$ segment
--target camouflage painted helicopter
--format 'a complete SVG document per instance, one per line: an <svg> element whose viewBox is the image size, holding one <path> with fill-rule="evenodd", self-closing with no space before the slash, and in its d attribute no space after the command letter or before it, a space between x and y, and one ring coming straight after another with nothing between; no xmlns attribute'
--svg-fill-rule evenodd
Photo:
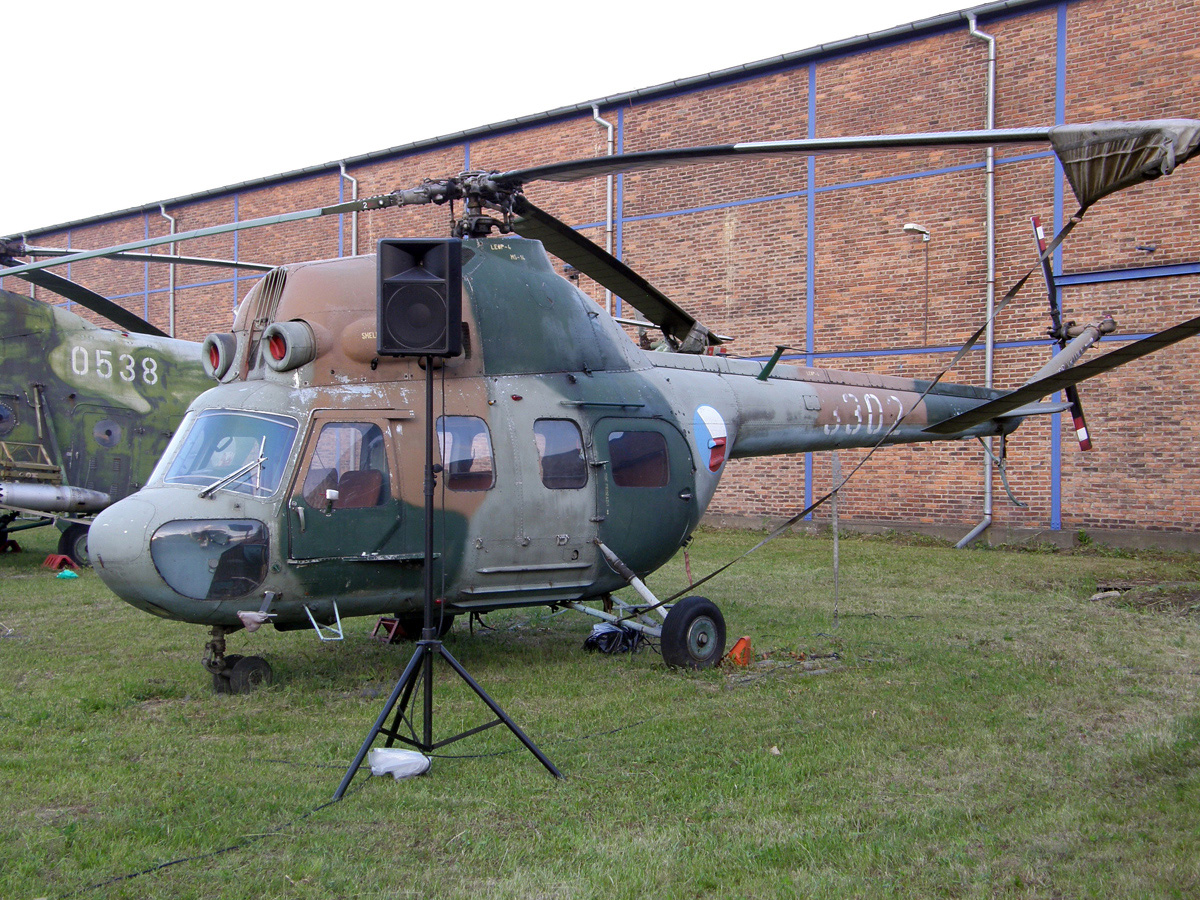
<svg viewBox="0 0 1200 900"><path fill-rule="evenodd" d="M259 657L225 654L227 634L264 625L340 631L342 617L393 615L415 630L422 594L423 444L436 431L440 465L434 547L442 629L458 614L529 605L567 606L612 620L612 592L631 583L650 598L640 578L667 562L691 536L730 458L1008 434L1027 416L1069 408L1040 398L1200 331L1199 317L1081 365L1072 365L1107 325L1086 326L1027 386L1012 392L703 355L721 340L628 267L532 204L522 192L525 184L712 159L918 146L970 146L1051 141L1084 208L1108 192L1169 172L1196 152L1200 122L1172 122L740 144L599 158L506 173L467 173L364 201L287 214L286 221L348 211L462 199L466 209L449 240L381 242L379 255L282 266L256 284L239 308L232 333L210 335L204 343L204 364L220 384L196 399L146 487L97 516L90 541L93 566L114 592L137 607L163 617L211 626L204 661L218 691L242 691L271 679L270 666ZM647 615L653 602L620 611L623 622L658 637L668 664L703 668L722 658L726 629L719 609L706 598L688 597L670 607L661 623ZM671 353L638 350L619 324L552 267L547 251L610 288L662 330ZM422 381L437 378L440 408L422 410ZM271 216L236 227L285 221Z"/></svg>
<svg viewBox="0 0 1200 900"><path fill-rule="evenodd" d="M0 547L11 547L9 533L56 523L61 530L58 551L80 566L88 563L87 545L90 516L143 486L191 401L213 384L200 365L200 343L172 339L150 323L84 286L44 270L19 276L109 319L121 330L103 329L66 309L0 290ZM17 256L62 257L70 251L25 246L21 241L0 241L0 266L18 267ZM119 258L160 263L221 264L225 261L145 254L114 254ZM268 269L272 267L243 263L241 267Z"/></svg>

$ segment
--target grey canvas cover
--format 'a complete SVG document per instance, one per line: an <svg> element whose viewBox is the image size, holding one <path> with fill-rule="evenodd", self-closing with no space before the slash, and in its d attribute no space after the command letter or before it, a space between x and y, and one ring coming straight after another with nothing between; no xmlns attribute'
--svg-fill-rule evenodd
<svg viewBox="0 0 1200 900"><path fill-rule="evenodd" d="M1140 122L1103 122L1050 128L1050 141L1083 210L1107 194L1168 174L1195 154L1200 147L1200 121L1187 119L1165 119Z"/></svg>

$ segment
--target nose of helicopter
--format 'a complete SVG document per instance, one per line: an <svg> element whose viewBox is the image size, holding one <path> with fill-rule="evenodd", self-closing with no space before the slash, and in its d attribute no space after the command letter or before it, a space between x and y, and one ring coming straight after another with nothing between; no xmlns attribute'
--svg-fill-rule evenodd
<svg viewBox="0 0 1200 900"><path fill-rule="evenodd" d="M160 615L170 615L170 608L162 603L169 598L158 597L166 587L155 569L149 550L150 533L158 523L158 510L156 505L134 495L115 503L97 515L90 526L88 538L89 556L94 570L111 590L121 598L142 609Z"/></svg>
<svg viewBox="0 0 1200 900"><path fill-rule="evenodd" d="M155 506L136 497L129 497L111 505L97 515L89 529L89 555L103 577L109 566L117 566L131 562L144 554L147 548L146 528L151 522L156 512Z"/></svg>
<svg viewBox="0 0 1200 900"><path fill-rule="evenodd" d="M221 601L234 599L258 588L266 577L269 553L266 526L256 519L236 518L176 519L182 500L171 491L142 491L111 506L97 516L89 531L89 554L95 571L112 591L134 606L158 615L198 623L208 622L220 612Z"/></svg>

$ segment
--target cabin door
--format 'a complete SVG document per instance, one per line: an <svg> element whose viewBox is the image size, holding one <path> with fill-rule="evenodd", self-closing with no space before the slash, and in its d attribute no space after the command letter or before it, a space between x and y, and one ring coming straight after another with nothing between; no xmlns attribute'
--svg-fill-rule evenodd
<svg viewBox="0 0 1200 900"><path fill-rule="evenodd" d="M394 558L422 552L422 544L406 531L406 517L400 495L392 435L394 423L387 415L373 412L368 415L316 416L292 486L288 506L289 557L294 560Z"/></svg>
<svg viewBox="0 0 1200 900"><path fill-rule="evenodd" d="M695 496L695 471L690 447L681 432L668 422L659 419L609 417L597 422L593 435L594 452L603 474L598 480L601 540L636 573L643 574L661 565L673 556L698 520L699 512Z"/></svg>

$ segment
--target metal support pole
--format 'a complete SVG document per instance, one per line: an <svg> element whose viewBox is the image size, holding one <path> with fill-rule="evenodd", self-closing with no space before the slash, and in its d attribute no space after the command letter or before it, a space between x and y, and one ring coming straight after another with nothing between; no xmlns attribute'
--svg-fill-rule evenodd
<svg viewBox="0 0 1200 900"><path fill-rule="evenodd" d="M172 338L176 337L175 317L176 309L176 265L173 261L169 267L169 285L168 290L169 320L168 335ZM165 205L159 203L160 215L170 223L170 234L175 235L177 228L177 220L166 212ZM172 256L176 255L177 247L173 242L169 247L169 252Z"/></svg>
<svg viewBox="0 0 1200 900"><path fill-rule="evenodd" d="M839 452L834 450L831 459L833 491L831 511L832 521L833 547L833 581L834 607L833 628L837 630L839 619L839 573L840 569L839 550L839 489L841 485L841 470Z"/></svg>
<svg viewBox="0 0 1200 900"><path fill-rule="evenodd" d="M433 641L437 639L433 623L434 587L433 566L435 477L433 449L435 428L434 409L433 357L428 355L424 358L426 374L425 423L424 542L424 613L422 641ZM424 668L424 744L432 746L433 686L432 654L426 653Z"/></svg>
<svg viewBox="0 0 1200 900"><path fill-rule="evenodd" d="M987 324L985 342L985 387L993 387L995 335L994 325L996 269L995 226L995 146L989 145L986 151L986 251L987 255L986 306ZM988 62L986 88L986 129L993 130L995 121L996 69L996 41L993 35L979 30L975 14L968 14L969 35L988 44ZM993 499L992 440L990 436L985 438L984 481L984 505L983 518L972 531L955 545L960 549L965 547L992 525L993 519Z"/></svg>

